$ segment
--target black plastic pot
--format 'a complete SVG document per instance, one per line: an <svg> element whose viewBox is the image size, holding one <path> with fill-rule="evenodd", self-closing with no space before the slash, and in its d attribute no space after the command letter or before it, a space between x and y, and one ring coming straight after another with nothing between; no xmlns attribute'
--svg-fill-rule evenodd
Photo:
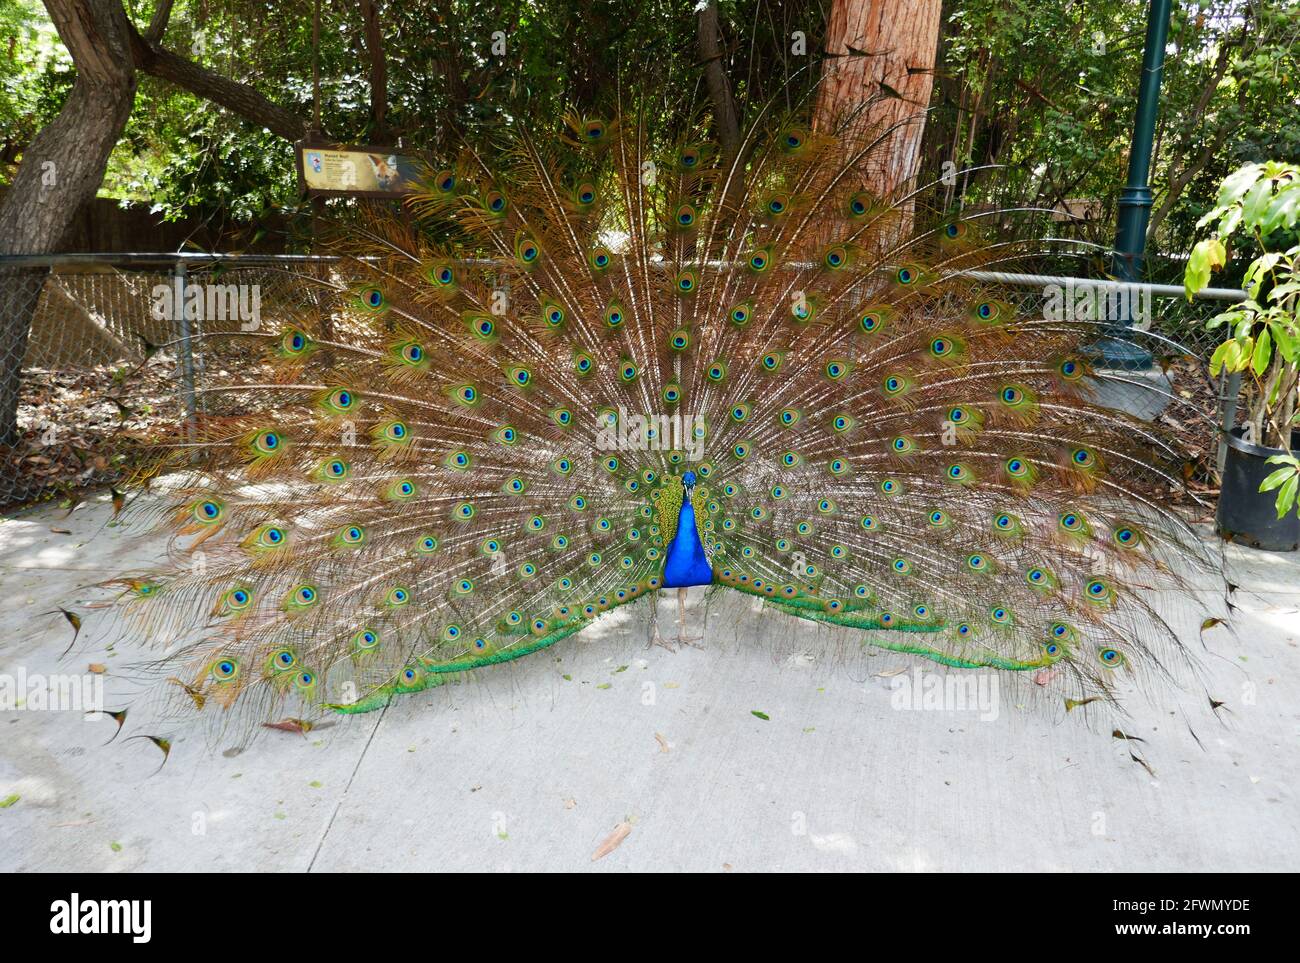
<svg viewBox="0 0 1300 963"><path fill-rule="evenodd" d="M1286 453L1280 449L1256 445L1242 440L1242 427L1232 429L1227 438L1227 452L1216 518L1216 529L1221 536L1231 536L1233 542L1268 551L1294 551L1300 544L1300 520L1294 508L1282 519L1278 519L1275 504L1277 491L1259 492L1259 486L1266 477L1283 465L1267 463L1268 457ZM1292 431L1292 451L1300 451L1300 431Z"/></svg>

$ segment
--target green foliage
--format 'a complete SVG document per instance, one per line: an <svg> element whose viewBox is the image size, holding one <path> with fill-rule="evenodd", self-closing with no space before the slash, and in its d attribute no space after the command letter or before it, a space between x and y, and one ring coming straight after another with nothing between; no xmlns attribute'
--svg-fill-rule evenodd
<svg viewBox="0 0 1300 963"><path fill-rule="evenodd" d="M1211 356L1210 371L1247 372L1255 382L1250 419L1256 439L1288 450L1292 425L1296 422L1297 396L1300 389L1300 249L1295 230L1300 218L1300 167L1272 161L1242 166L1223 181L1214 206L1199 220L1198 227L1212 225L1213 235L1198 242L1189 256L1184 281L1188 298L1208 285L1212 271L1221 269L1228 260L1227 241L1235 235L1244 235L1259 251L1245 271L1242 284L1249 298L1208 321L1210 328L1225 327L1227 336ZM1272 472L1259 491L1277 490L1277 515L1282 518L1296 503L1298 465L1291 454L1270 459L1292 465Z"/></svg>
<svg viewBox="0 0 1300 963"><path fill-rule="evenodd" d="M465 144L490 157L503 124L524 124L540 133L557 130L566 108L586 113L610 112L616 99L641 90L656 99L649 112L653 123L680 124L695 116L689 101L705 95L688 78L698 77L695 13L681 0L550 2L527 0L390 0L377 3L387 72L388 109L382 127L372 115L368 52L359 4L323 4L319 51L321 127L333 142L385 144L447 158ZM103 195L149 204L169 218L200 217L214 227L257 219L274 210L303 210L288 144L183 90L142 74L133 116L110 161ZM313 36L311 6L250 0L176 0L162 45L216 72L247 84L306 119L313 117ZM722 0L721 14L727 49L725 66L741 104L765 99L794 77L793 97L817 79L806 58L789 56L790 32L803 30L810 51L817 49L825 15L816 0L771 5L764 0ZM12 109L0 98L0 135L15 143L3 180L22 146L58 111L74 76L69 59L37 0L0 0L4 10L14 5L51 40L56 56L38 64L19 57L14 68ZM153 3L127 7L139 27L148 22ZM505 53L493 51L496 31L503 33Z"/></svg>
<svg viewBox="0 0 1300 963"><path fill-rule="evenodd" d="M320 111L325 135L336 142L385 143L446 158L463 138L476 151L491 154L504 123L553 131L566 107L598 113L634 89L649 92L651 121L668 126L689 122L703 90L694 5L682 0L377 0L387 72L388 109L382 124L372 114L367 44L360 4L323 4L319 47ZM1114 201L1123 182L1145 31L1146 4L1095 0L947 0L922 170L936 175L944 163L1001 165L940 186L936 200L942 208L1009 202L1051 208L1068 199L1085 199L1095 215L1085 223L1061 228L1107 246L1112 238ZM1152 241L1155 250L1186 251L1218 181L1243 163L1300 155L1295 90L1300 71L1300 0L1175 0L1152 179L1156 194ZM103 194L153 205L169 217L198 216L220 225L302 206L288 151L275 137L171 85L142 76L133 117L110 163ZM313 6L261 0L176 0L163 44L220 74L247 84L306 119L312 117ZM743 112L778 94L784 106L797 107L816 80L828 6L825 0L718 0L726 72ZM56 112L73 78L70 61L38 0L0 0L0 39L9 43L10 57L0 56L0 181L10 174L22 148ZM143 0L124 5L139 27L147 23L155 3ZM794 31L806 35L806 57L790 50ZM506 41L504 55L492 50L497 30Z"/></svg>
<svg viewBox="0 0 1300 963"><path fill-rule="evenodd" d="M38 0L0 0L0 175L13 164L24 146L57 111L72 81L71 62Z"/></svg>
<svg viewBox="0 0 1300 963"><path fill-rule="evenodd" d="M1292 509L1297 507L1297 494L1300 489L1300 460L1291 454L1271 456L1266 462L1273 464L1283 464L1287 467L1277 469L1264 479L1259 490L1265 492L1274 490L1278 491L1275 504L1279 520L1286 516Z"/></svg>
<svg viewBox="0 0 1300 963"><path fill-rule="evenodd" d="M947 19L943 72L938 82L927 139L930 167L951 158L958 166L1000 164L1002 169L973 173L943 193L947 204L1034 203L1050 208L1070 198L1090 200L1099 216L1073 229L1106 247L1113 241L1112 211L1125 178L1149 4L1081 0L956 0ZM1201 203L1228 172L1245 162L1300 155L1300 130L1294 122L1296 77L1300 76L1300 44L1296 44L1300 5L1296 0L1176 0L1171 21L1151 179L1156 198L1149 241L1154 252L1187 250L1205 208Z"/></svg>

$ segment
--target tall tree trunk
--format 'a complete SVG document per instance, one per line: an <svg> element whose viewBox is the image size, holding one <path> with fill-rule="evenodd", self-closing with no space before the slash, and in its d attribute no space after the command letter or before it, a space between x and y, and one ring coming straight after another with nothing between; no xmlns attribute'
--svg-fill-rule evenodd
<svg viewBox="0 0 1300 963"><path fill-rule="evenodd" d="M724 54L720 40L720 27L716 2L711 0L699 9L697 23L698 53L704 68L706 82L713 108L716 131L723 151L728 161L733 159L740 146L740 131L736 105L723 61Z"/></svg>
<svg viewBox="0 0 1300 963"><path fill-rule="evenodd" d="M929 104L942 14L942 0L833 0L828 24L825 61L814 114L814 129L830 132L849 122L884 139L859 168L863 188L882 198L901 195L913 181L919 168L927 108ZM902 212L900 231L910 230L910 203ZM861 143L861 138L845 137L845 142Z"/></svg>
<svg viewBox="0 0 1300 963"><path fill-rule="evenodd" d="M369 69L372 123L371 144L389 145L389 134L386 120L387 108L387 67L378 8L378 0L361 0L361 10L364 22L364 42Z"/></svg>
<svg viewBox="0 0 1300 963"><path fill-rule="evenodd" d="M0 254L48 254L58 249L80 209L94 198L103 179L109 156L130 117L136 86L130 46L130 26L119 0L45 0L46 8L76 66L75 82L59 114L26 146L20 166L0 207ZM0 444L14 445L18 438L16 414L21 373L31 319L44 281L45 269L9 269L0 272Z"/></svg>
<svg viewBox="0 0 1300 963"><path fill-rule="evenodd" d="M950 16L959 0L943 0L941 17L936 44L933 98L922 141L919 171L940 175L944 173L944 162L958 163L952 151L955 133L964 121L960 108L962 93L962 80L945 70L946 54L952 30L948 26ZM945 184L940 192L944 206L951 202L953 184Z"/></svg>
<svg viewBox="0 0 1300 963"><path fill-rule="evenodd" d="M724 62L725 52L722 45L718 8L715 0L709 0L697 13L697 51L704 70L705 80L713 109L714 127L721 149L721 167L725 172L745 162L739 156L742 144L738 110ZM726 179L726 189L720 205L720 216L728 221L736 215L744 192L744 179L737 168L737 175Z"/></svg>

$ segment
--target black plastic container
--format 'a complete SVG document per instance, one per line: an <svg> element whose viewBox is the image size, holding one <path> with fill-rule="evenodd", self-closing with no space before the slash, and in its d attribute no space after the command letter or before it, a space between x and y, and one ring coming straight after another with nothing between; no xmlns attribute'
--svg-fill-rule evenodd
<svg viewBox="0 0 1300 963"><path fill-rule="evenodd" d="M1267 463L1268 457L1287 453L1283 450L1256 445L1242 440L1242 427L1236 427L1226 437L1227 451L1216 517L1216 529L1221 536L1231 536L1234 542L1267 551L1294 551L1300 544L1300 519L1294 507L1284 518L1278 520L1275 506L1277 491L1259 492L1259 486L1266 477L1284 465ZM1300 431L1292 431L1292 451L1300 451Z"/></svg>

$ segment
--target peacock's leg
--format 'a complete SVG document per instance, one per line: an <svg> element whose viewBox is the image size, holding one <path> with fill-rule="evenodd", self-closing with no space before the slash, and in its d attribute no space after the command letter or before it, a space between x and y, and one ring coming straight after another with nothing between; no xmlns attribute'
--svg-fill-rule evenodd
<svg viewBox="0 0 1300 963"><path fill-rule="evenodd" d="M651 606L651 636L646 645L646 649L656 645L663 647L671 652L675 652L673 645L662 637L659 631L657 613L659 594L657 590L648 596Z"/></svg>
<svg viewBox="0 0 1300 963"><path fill-rule="evenodd" d="M676 640L679 644L691 645L696 648L703 648L698 644L704 636L685 636L686 626L686 604L687 590L684 586L678 589L678 634Z"/></svg>

